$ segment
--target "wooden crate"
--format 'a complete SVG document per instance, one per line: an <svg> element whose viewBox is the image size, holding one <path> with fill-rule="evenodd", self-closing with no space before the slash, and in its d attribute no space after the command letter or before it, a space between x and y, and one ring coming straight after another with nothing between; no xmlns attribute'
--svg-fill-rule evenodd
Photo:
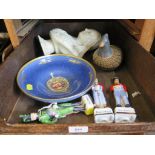
<svg viewBox="0 0 155 155"><path fill-rule="evenodd" d="M155 94L154 96L155 88L155 69L155 58L137 43L130 34L126 32L120 23L114 20L90 21L85 20L79 21L53 21L45 21L39 24L24 40L11 54L6 60L0 67L0 115L0 133L3 134L69 134L68 128L72 126L88 127L88 134L146 134L155 132ZM114 76L118 76L121 78L122 82L126 84L129 90L130 98L132 104L136 111L138 116L136 122L129 124L130 123L120 124L113 123L107 124L95 124L93 116L86 116L82 113L66 117L53 125L47 125L34 123L28 124L21 124L19 118L19 114L33 112L44 105L43 103L34 100L21 93L16 83L16 76L18 71L23 64L34 58L39 55L39 47L35 39L38 34L48 39L48 34L51 29L57 27L62 28L71 34L77 36L78 32L86 28L93 28L97 30L103 34L105 33L109 33L111 43L116 45L120 47L123 51L124 55L124 61L119 69L115 71L111 72L106 72L102 70L92 63L92 57L93 51L87 53L84 58L91 62L94 66L97 72L97 76L100 81L104 83L105 87L105 94L109 103L110 103L114 109L114 99L112 95L109 90L109 86L111 85L111 78ZM131 95L135 91L139 91L143 94L132 99Z"/></svg>

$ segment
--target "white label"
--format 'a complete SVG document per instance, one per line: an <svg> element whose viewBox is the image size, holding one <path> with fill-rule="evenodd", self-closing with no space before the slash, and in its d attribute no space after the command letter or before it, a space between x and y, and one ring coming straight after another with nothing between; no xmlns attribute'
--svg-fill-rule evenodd
<svg viewBox="0 0 155 155"><path fill-rule="evenodd" d="M88 131L88 126L72 126L68 127L69 134L70 133L87 133Z"/></svg>
<svg viewBox="0 0 155 155"><path fill-rule="evenodd" d="M116 112L114 113L135 113L135 109L130 107L116 107L114 111Z"/></svg>
<svg viewBox="0 0 155 155"><path fill-rule="evenodd" d="M113 112L111 108L95 108L94 113L94 115L103 114L110 114L108 113L113 114Z"/></svg>

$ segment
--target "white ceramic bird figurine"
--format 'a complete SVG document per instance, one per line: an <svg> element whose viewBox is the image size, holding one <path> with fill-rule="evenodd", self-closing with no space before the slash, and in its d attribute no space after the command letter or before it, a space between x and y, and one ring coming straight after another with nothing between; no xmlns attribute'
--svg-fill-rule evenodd
<svg viewBox="0 0 155 155"><path fill-rule="evenodd" d="M79 33L77 38L72 36L65 31L61 29L57 28L54 29L49 32L50 38L50 40L46 40L38 36L42 49L45 55L50 54L55 52L58 54L68 54L76 56L83 57L83 56L88 50L92 49L97 48L101 40L101 35L98 31L91 29L86 29L83 31L82 31Z"/></svg>

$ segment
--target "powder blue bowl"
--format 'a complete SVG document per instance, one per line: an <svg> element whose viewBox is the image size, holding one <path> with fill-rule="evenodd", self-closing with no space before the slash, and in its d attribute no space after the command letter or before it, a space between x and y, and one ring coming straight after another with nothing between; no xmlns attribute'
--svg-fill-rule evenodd
<svg viewBox="0 0 155 155"><path fill-rule="evenodd" d="M91 64L85 60L77 57L60 54L54 54L52 55L39 57L35 59L32 60L24 65L19 71L17 77L17 82L20 89L28 96L40 101L48 103L58 102L64 102L73 100L80 97L88 92L91 88L93 84L96 77L96 73L95 70ZM58 79L56 78L60 77L66 81L68 82L63 83L60 87L56 85L52 84L50 84L54 90L46 83L51 79ZM62 91L60 88L62 88L65 87L66 89ZM57 89L60 89L60 91L57 91ZM55 88L56 86L56 90L55 92Z"/></svg>

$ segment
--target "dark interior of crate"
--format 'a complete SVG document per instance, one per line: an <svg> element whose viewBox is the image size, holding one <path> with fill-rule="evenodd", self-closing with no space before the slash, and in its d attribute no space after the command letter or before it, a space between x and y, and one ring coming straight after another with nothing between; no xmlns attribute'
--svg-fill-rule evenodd
<svg viewBox="0 0 155 155"><path fill-rule="evenodd" d="M145 71L151 74L152 70L150 72L145 70L146 66L144 65L139 65L140 69L138 71L138 62L145 58L151 60L154 66L154 58L146 53L146 51L138 45L136 41L122 28L120 24L114 21L92 21L94 22L86 21L77 21L73 22L69 21L65 22L60 21L58 22L53 21L49 23L42 23L36 27L33 31L13 53L15 55L18 51L21 56L17 56L17 60L22 62L17 62L16 68L13 75L17 74L17 72L22 65L29 60L37 56L41 55L40 48L35 38L39 33L43 38L48 38L48 34L51 29L57 27L61 28L65 30L71 34L77 37L78 32L86 28L93 28L97 30L103 34L107 32L109 35L112 44L119 46L122 50L124 54L124 60L121 66L115 71L108 72L103 70L95 65L92 61L92 55L94 51L89 51L85 54L84 58L93 64L96 70L99 81L104 84L105 88L105 95L109 104L114 108L115 104L113 96L110 91L109 88L111 84L111 80L115 75L121 78L122 83L126 84L129 92L129 98L132 105L135 109L137 113L137 122L151 122L155 121L154 102L154 97L155 96L151 97L150 89L148 92L148 87L154 89L154 87L151 87L151 83L149 86L145 85L147 89L146 90L144 86L146 77L140 74ZM11 107L7 107L9 111L5 112L5 108L1 116L2 116L7 118L7 122L12 124L16 123L20 123L19 114L25 114L35 112L43 106L47 105L47 104L36 101L26 96L25 94L21 93L19 89L16 85L15 76L14 76L13 81L14 82L13 87L14 95L17 98L14 97L11 105L11 98L9 94L10 100L8 102ZM58 121L58 123L62 124L71 124L82 123L80 124L89 123L93 123L94 121L93 115L89 116L84 115L82 112L78 114L74 114ZM140 91L142 94L134 98L130 95L136 91ZM8 99L3 99L3 104L7 104L7 100ZM16 57L12 55L12 57ZM91 94L91 90L89 93ZM131 57L136 56L133 58Z"/></svg>
<svg viewBox="0 0 155 155"><path fill-rule="evenodd" d="M138 114L137 121L155 121L155 117L147 103L149 103L148 102L143 95L140 95L134 98L130 94L136 91L141 91L137 86L128 70L125 65L123 65L116 71L110 72L106 72L94 65L97 72L97 76L99 80L99 81L103 83L105 87L105 95L109 104L113 107L114 110L115 102L113 96L109 90L109 88L111 84L111 79L115 76L119 76L122 81L122 82L126 84L128 88L130 99L130 101ZM35 101L32 99L23 94L22 93L14 108L8 120L9 123L16 123L20 122L19 115L20 114L25 114L33 112L35 112L40 108L43 106L47 105L46 104L36 101ZM81 114L74 114L65 118L61 119L60 120L58 123L66 123L70 124L83 123L92 123L94 122L93 117L93 115L89 116L86 116L85 114L79 113ZM70 102L76 102L77 100L73 101ZM87 58L90 57L90 52L89 55ZM91 91L89 93L91 96ZM86 57L88 55L87 53ZM93 60L91 59L90 59L88 60Z"/></svg>

